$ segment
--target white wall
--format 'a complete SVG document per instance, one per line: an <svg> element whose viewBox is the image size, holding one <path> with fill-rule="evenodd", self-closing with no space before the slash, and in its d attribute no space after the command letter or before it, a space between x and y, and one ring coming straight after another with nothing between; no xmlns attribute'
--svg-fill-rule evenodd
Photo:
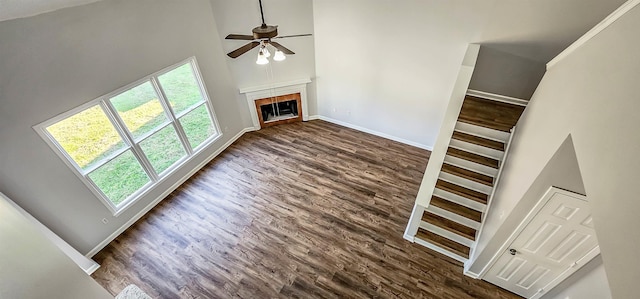
<svg viewBox="0 0 640 299"><path fill-rule="evenodd" d="M0 298L21 298L25 299L48 298L66 298L73 299L92 298L99 299L113 298L110 294L86 274L57 247L52 243L26 218L0 195Z"/></svg>
<svg viewBox="0 0 640 299"><path fill-rule="evenodd" d="M406 140L426 148L433 146L464 55L468 44L475 41L481 30L485 13L491 6L475 1L452 0L448 1L420 1L416 0L404 1L358 0L349 1L324 0L313 2L314 24L315 29L318 111L320 115Z"/></svg>
<svg viewBox="0 0 640 299"><path fill-rule="evenodd" d="M28 18L0 22L0 166L0 189L22 207L81 252L85 254L105 239L223 144L245 127L236 99L236 87L228 70L209 0L178 1L164 0L109 0L61 10ZM113 216L36 133L32 126L190 56L196 56L221 126L225 130L222 138L117 218ZM110 221L106 225L101 222L102 217Z"/></svg>
<svg viewBox="0 0 640 299"><path fill-rule="evenodd" d="M408 0L404 1L362 0L341 1L335 0L313 0L318 104L318 114L327 117L399 139L428 149L434 144L467 44L478 43L518 56L545 63L620 5L625 0L574 0L560 1L548 0L524 1L498 0L476 1ZM515 97L528 98L532 90L528 89ZM540 68L534 70L540 76Z"/></svg>
<svg viewBox="0 0 640 299"><path fill-rule="evenodd" d="M587 264L541 298L544 299L578 299L587 298L608 299L612 298L611 295L610 290L601 256L598 256Z"/></svg>
<svg viewBox="0 0 640 299"><path fill-rule="evenodd" d="M530 99L543 76L546 70L545 64L491 48L487 46L482 46L480 50L469 87L470 89L527 100Z"/></svg>
<svg viewBox="0 0 640 299"><path fill-rule="evenodd" d="M638 199L638 170L640 166L640 136L637 131L640 126L640 119L637 114L640 109L637 90L640 67L640 41L638 37L640 25L640 6L635 8L549 70L544 77L519 123L511 154L502 174L507 178L500 187L498 200L517 202L523 196L566 137L571 134L581 175L583 179L586 194L592 204L595 226L613 298L637 298L637 279L640 275L640 263L636 258L640 242L640 234L633 231L640 226L640 203Z"/></svg>
<svg viewBox="0 0 640 299"><path fill-rule="evenodd" d="M558 147L556 151L547 163L541 163L544 167L532 182L526 181L519 177L507 174L513 160L523 159L519 156L520 151L516 147L521 136L517 127L509 156L503 169L503 173L484 223L483 229L478 242L476 252L482 254L473 256L472 260L477 260L471 268L472 272L479 273L491 256L498 251L503 242L521 222L535 205L544 195L547 190L552 186L580 194L585 194L585 191L571 136L567 136ZM525 193L517 200L503 193L509 188L514 186L525 189Z"/></svg>
<svg viewBox="0 0 640 299"><path fill-rule="evenodd" d="M288 55L286 61L276 62L271 59L268 65L262 66L255 63L259 48L255 48L247 53L235 59L224 57L238 88L264 85L271 83L288 81L307 78L315 79L315 59L314 36L307 36L274 40L296 53L295 55ZM261 24L260 11L258 1L254 0L211 0L214 15L219 33L219 38L226 54L248 43L247 41L224 40L228 34L240 34L251 35L251 30ZM302 34L314 34L312 0L264 0L263 4L266 24L277 25L279 36ZM316 102L315 81L308 85L308 106L310 115L317 115ZM243 112L249 117L246 97L238 94ZM247 117L247 126L252 126L251 120ZM270 53L274 55L274 49L269 47Z"/></svg>

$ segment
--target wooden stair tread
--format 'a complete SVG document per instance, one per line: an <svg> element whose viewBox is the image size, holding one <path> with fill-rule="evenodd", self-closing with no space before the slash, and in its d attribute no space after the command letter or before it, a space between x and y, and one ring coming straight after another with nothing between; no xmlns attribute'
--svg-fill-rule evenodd
<svg viewBox="0 0 640 299"><path fill-rule="evenodd" d="M477 222L481 222L482 217L482 213L467 207L460 205L456 203L433 195L429 204L433 206L453 213L472 220Z"/></svg>
<svg viewBox="0 0 640 299"><path fill-rule="evenodd" d="M436 184L436 188L458 195L469 199L483 204L487 204L488 196L486 194L473 190L464 187L445 181L439 179Z"/></svg>
<svg viewBox="0 0 640 299"><path fill-rule="evenodd" d="M526 107L470 96L466 96L461 110L459 115L458 120L467 123L489 128L506 132L509 132L511 128L515 125Z"/></svg>
<svg viewBox="0 0 640 299"><path fill-rule="evenodd" d="M476 230L472 228L468 227L464 225L448 219L435 214L425 210L421 219L426 222L441 228L450 232L466 238L471 240L475 240Z"/></svg>
<svg viewBox="0 0 640 299"><path fill-rule="evenodd" d="M447 151L447 154L455 157L473 162L490 167L497 169L498 167L499 161L495 159L483 156L473 153L458 149L449 147Z"/></svg>
<svg viewBox="0 0 640 299"><path fill-rule="evenodd" d="M442 167L441 171L479 183L483 184L490 187L493 187L493 177L489 176L469 170L445 163Z"/></svg>
<svg viewBox="0 0 640 299"><path fill-rule="evenodd" d="M489 148L501 151L505 151L505 144L501 142L469 134L458 131L454 131L452 138L458 140L470 143Z"/></svg>
<svg viewBox="0 0 640 299"><path fill-rule="evenodd" d="M433 244L442 248L465 258L469 257L470 248L466 246L436 234L420 228L415 237Z"/></svg>

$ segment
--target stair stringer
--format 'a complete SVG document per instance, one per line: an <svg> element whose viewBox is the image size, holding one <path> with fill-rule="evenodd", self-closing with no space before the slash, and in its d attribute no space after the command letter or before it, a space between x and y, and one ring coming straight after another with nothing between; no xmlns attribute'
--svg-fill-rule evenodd
<svg viewBox="0 0 640 299"><path fill-rule="evenodd" d="M452 136L457 122L458 116L462 108L473 73L480 49L480 45L474 44L469 44L448 104L442 124L423 177L420 188L416 197L416 201L406 229L403 237L413 243L421 222L421 218L425 208L428 206L440 172Z"/></svg>
<svg viewBox="0 0 640 299"><path fill-rule="evenodd" d="M477 231L475 240L473 244L470 249L469 257L464 263L463 273L468 276L478 279L482 277L477 273L472 272L469 270L471 266L476 259L478 254L476 251L477 244L482 236L483 229L486 218L488 209L490 209L492 203L494 198L495 192L500 181L501 176L504 162L505 162L508 156L513 137L515 133L516 127L515 125L510 131L510 135L508 140L505 145L505 149L503 157L499 164L498 172L494 179L494 185L491 193L488 198L485 212L482 213L480 227Z"/></svg>

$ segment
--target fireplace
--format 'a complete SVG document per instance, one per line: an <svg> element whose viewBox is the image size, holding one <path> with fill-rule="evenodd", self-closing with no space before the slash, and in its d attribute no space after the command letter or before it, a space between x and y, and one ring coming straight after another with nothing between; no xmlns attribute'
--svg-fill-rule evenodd
<svg viewBox="0 0 640 299"><path fill-rule="evenodd" d="M266 98L255 100L256 112L258 115L260 127L263 128L279 124L297 122L302 121L302 106L300 93L295 93L281 96Z"/></svg>
<svg viewBox="0 0 640 299"><path fill-rule="evenodd" d="M254 130L257 130L278 124L305 121L309 120L309 116L307 106L307 97L306 86L312 81L308 78L284 82L273 83L266 85L240 88L240 93L245 94L250 112Z"/></svg>

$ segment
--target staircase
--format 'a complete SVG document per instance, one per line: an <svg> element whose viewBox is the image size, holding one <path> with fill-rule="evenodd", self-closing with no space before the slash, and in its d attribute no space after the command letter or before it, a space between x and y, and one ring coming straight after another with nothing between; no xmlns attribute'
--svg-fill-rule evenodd
<svg viewBox="0 0 640 299"><path fill-rule="evenodd" d="M524 110L524 106L466 95L452 135L429 203L423 210L419 226L414 238L415 242L464 263L469 259L471 249L475 246L477 235L493 189L512 129Z"/></svg>

